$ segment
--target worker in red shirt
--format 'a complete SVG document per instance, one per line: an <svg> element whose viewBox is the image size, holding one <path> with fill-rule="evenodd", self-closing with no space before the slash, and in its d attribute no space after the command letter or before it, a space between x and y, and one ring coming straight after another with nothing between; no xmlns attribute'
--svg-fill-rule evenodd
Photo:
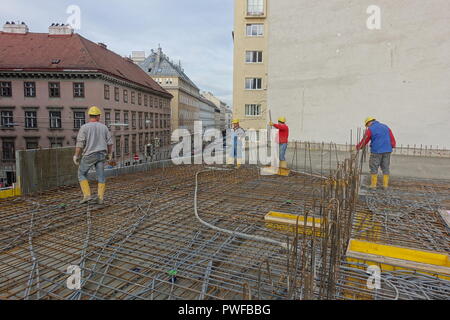
<svg viewBox="0 0 450 320"><path fill-rule="evenodd" d="M285 124L286 122L286 118L281 116L278 120L278 124L274 124L273 122L270 122L269 125L274 127L279 130L278 136L279 150L280 167L283 168L287 168L287 162L285 156L288 144L289 131L289 127Z"/></svg>
<svg viewBox="0 0 450 320"><path fill-rule="evenodd" d="M369 161L369 164L371 176L371 182L370 189L376 189L377 186L378 170L380 166L383 173L383 188L387 189L389 184L390 166L390 160L391 154L396 145L396 141L390 128L384 124L377 121L372 117L368 117L365 121L366 130L363 138L360 143L356 146L357 150L360 150L370 142L371 153Z"/></svg>

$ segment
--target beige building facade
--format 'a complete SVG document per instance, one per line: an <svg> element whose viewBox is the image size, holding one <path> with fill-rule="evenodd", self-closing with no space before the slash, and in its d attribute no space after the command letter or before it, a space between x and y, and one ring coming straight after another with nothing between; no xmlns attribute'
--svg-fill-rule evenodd
<svg viewBox="0 0 450 320"><path fill-rule="evenodd" d="M171 112L171 127L172 131L178 129L187 129L192 133L194 129L194 122L200 120L200 115L201 107L204 102L200 94L200 90L190 78L185 73L180 62L175 63L165 54L160 47L156 50L152 50L150 55L144 59L145 53L141 51L133 52L131 58L137 64L155 81L162 87L170 93L173 97L170 104Z"/></svg>
<svg viewBox="0 0 450 320"><path fill-rule="evenodd" d="M264 5L263 15L255 17L248 13L254 4L254 0L235 0L234 103L235 117L242 118L244 127L264 125L268 118L266 111L268 102L273 120L284 115L290 128L290 140L337 142L341 144L350 143L350 131L363 126L363 120L370 115L391 127L397 139L398 145L450 147L448 136L448 122L450 118L450 58L450 39L448 35L450 24L450 2L445 0L371 1L322 0L314 1L304 0L258 1ZM262 76L262 88L268 90L250 91L243 89L244 78ZM256 104L263 99L260 121L245 115L245 105L251 103ZM245 53L250 50L263 50L262 65L245 63ZM246 26L253 23L264 23L264 34L259 37L248 37L246 31Z"/></svg>
<svg viewBox="0 0 450 320"><path fill-rule="evenodd" d="M234 41L234 62L233 85L233 118L240 120L241 126L245 129L256 129L267 128L267 123L269 116L267 107L268 69L267 57L269 25L267 19L268 10L267 6L269 0L235 0L235 18L233 35Z"/></svg>

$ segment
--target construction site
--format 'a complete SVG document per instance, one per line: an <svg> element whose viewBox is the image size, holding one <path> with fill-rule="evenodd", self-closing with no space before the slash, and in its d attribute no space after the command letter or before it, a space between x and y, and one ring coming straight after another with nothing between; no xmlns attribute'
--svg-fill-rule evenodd
<svg viewBox="0 0 450 320"><path fill-rule="evenodd" d="M352 152L332 144L315 144L294 142L288 152L289 170L283 174L267 175L256 165L243 165L238 168L222 165L173 165L170 160L114 172L109 176L105 205L79 204L80 187L53 170L51 176L42 177L43 167L64 168L64 149L23 151L23 158L33 154L34 163L19 170L31 177L31 168L42 173L40 178L34 176L33 181L55 181L44 188L24 190L21 196L0 200L0 299L15 300L298 300L448 300L450 296L450 183L449 179L393 176L390 189L367 189L366 151ZM397 157L409 157L422 163L435 160L432 150L410 150ZM68 289L69 265L81 268L81 288ZM448 162L447 150L441 150L439 161ZM370 270L379 270L379 277Z"/></svg>

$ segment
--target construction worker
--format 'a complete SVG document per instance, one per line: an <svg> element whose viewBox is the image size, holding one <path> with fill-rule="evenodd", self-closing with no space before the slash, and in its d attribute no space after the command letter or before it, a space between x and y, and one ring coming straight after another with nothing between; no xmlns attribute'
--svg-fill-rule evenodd
<svg viewBox="0 0 450 320"><path fill-rule="evenodd" d="M390 166L390 157L393 150L396 146L396 141L392 132L389 127L377 121L372 117L368 117L365 121L366 130L363 138L360 143L356 146L357 150L364 148L370 141L371 155L370 154L369 164L371 176L371 182L370 189L376 189L377 185L378 169L380 166L383 173L383 188L387 189L389 184Z"/></svg>
<svg viewBox="0 0 450 320"><path fill-rule="evenodd" d="M98 185L97 203L103 205L106 182L104 172L104 161L112 161L112 143L111 134L106 126L100 122L101 111L98 107L93 106L88 110L89 122L85 124L80 128L77 139L75 154L73 158L75 165L79 166L78 173L78 177L81 188L83 194L83 198L80 202L80 204L86 203L92 200L87 175L90 169L95 166L97 175ZM80 160L82 149L83 151L81 161Z"/></svg>
<svg viewBox="0 0 450 320"><path fill-rule="evenodd" d="M238 119L234 119L233 121L232 119L231 140L231 147L230 154L227 161L227 164L234 164L235 158L236 160L236 167L239 168L243 162L242 155L242 142L244 138L245 140L245 134L246 134L244 129L240 127L240 124Z"/></svg>
<svg viewBox="0 0 450 320"><path fill-rule="evenodd" d="M279 153L280 167L283 168L287 168L287 163L286 158L285 156L288 144L289 132L289 127L284 123L286 123L286 119L285 117L282 117L278 118L278 124L274 124L273 122L270 122L269 125L274 127L279 130L278 135L278 139L279 146Z"/></svg>

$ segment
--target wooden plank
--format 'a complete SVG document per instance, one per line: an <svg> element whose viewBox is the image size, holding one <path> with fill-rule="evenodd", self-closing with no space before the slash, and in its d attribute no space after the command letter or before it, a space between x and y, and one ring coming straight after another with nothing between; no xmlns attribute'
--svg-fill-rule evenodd
<svg viewBox="0 0 450 320"><path fill-rule="evenodd" d="M297 225L297 219L298 221L298 227L305 226L305 219L303 215L298 215L294 214L271 211L269 213L265 215L264 219L268 222L274 222L288 224L293 225ZM313 221L316 228L320 228L321 224L321 219L317 217L308 217L306 223L306 227L312 227L313 225Z"/></svg>
<svg viewBox="0 0 450 320"><path fill-rule="evenodd" d="M346 257L350 258L383 264L395 266L402 268L436 274L450 275L450 267L427 264L411 261L393 258L364 253L355 252L347 251Z"/></svg>
<svg viewBox="0 0 450 320"><path fill-rule="evenodd" d="M386 245L370 242L351 239L348 246L346 254L347 258L379 263L382 264L381 269L387 265L413 270L421 271L434 274L438 273L439 274L450 275L450 261L449 256L445 253L441 253L397 246Z"/></svg>

